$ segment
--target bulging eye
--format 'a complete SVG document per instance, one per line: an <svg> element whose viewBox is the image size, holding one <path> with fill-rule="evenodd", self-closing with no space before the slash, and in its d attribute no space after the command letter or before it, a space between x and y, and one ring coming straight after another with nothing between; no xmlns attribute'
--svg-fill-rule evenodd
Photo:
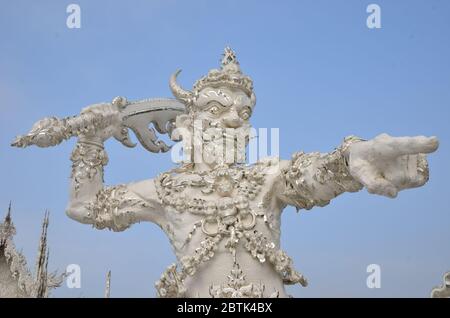
<svg viewBox="0 0 450 318"><path fill-rule="evenodd" d="M242 119L247 120L250 118L251 114L251 110L248 108L246 108L239 113L241 114L239 114Z"/></svg>
<svg viewBox="0 0 450 318"><path fill-rule="evenodd" d="M208 106L207 110L210 114L214 115L218 115L222 112L223 108L224 107L220 104L216 102L211 102Z"/></svg>
<svg viewBox="0 0 450 318"><path fill-rule="evenodd" d="M214 115L217 115L219 112L219 108L217 106L213 106L209 108L209 112Z"/></svg>

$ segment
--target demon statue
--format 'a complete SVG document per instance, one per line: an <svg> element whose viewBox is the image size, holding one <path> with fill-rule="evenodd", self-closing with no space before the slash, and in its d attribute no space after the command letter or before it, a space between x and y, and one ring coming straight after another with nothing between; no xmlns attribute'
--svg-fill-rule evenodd
<svg viewBox="0 0 450 318"><path fill-rule="evenodd" d="M392 137L384 133L369 141L353 136L345 138L342 144L328 154L296 152L289 161L276 158L262 159L251 165L243 164L242 153L249 140L250 120L256 101L251 78L242 73L234 52L226 47L220 69L214 69L195 83L191 91L181 88L176 81L179 70L170 79L170 87L176 99L153 99L131 102L122 97L117 97L110 103L95 104L84 109L79 116L60 119L53 117L38 121L27 135L17 137L12 146L24 147L32 144L42 147L54 146L74 135L79 139L71 156L72 166L70 201L66 212L69 217L79 222L93 225L96 229L127 230L132 224L144 221L157 223L168 236L179 262L168 267L155 286L160 297L287 297L283 284L307 284L305 277L294 268L291 258L280 248L280 214L288 204L302 210L325 206L335 197L345 192L357 192L364 187L371 193L394 198L400 190L422 186L428 181L429 173L426 155L438 149L437 137ZM109 186L103 185L103 170L109 161L103 143L113 136L128 147L134 146L129 137L129 128L133 131L142 145L148 150L154 152L166 152L170 147L160 140L151 125L160 133L167 133L173 141L181 141L185 159L172 170L163 173L154 179L134 183ZM224 147L230 140L233 147Z"/></svg>

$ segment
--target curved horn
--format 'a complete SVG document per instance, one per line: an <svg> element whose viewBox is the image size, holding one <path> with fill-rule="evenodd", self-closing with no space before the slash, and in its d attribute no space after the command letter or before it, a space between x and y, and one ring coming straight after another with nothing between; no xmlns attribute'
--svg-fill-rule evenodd
<svg viewBox="0 0 450 318"><path fill-rule="evenodd" d="M179 69L170 77L170 81L169 82L170 88L173 94L177 99L186 103L189 103L193 96L193 92L185 90L176 82L178 74L182 71Z"/></svg>

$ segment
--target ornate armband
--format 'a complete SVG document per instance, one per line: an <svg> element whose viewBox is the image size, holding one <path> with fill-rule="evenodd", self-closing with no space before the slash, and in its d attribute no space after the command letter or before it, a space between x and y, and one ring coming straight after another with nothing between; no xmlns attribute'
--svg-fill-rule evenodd
<svg viewBox="0 0 450 318"><path fill-rule="evenodd" d="M75 191L78 192L82 183L87 180L91 180L94 176L100 173L103 181L103 168L108 162L108 157L106 152L104 149L102 144L88 141L79 141L76 145L71 155L72 167L72 172L71 176L75 183Z"/></svg>
<svg viewBox="0 0 450 318"><path fill-rule="evenodd" d="M288 167L281 172L284 179L285 185L284 193L280 197L287 203L293 205L299 209L310 209L315 206L324 206L328 204L331 199L344 192L355 192L361 189L362 185L351 176L348 169L348 159L345 152L352 143L362 141L362 139L354 136L350 136L345 139L343 144L332 152L324 155L317 152L311 153L298 152L294 154ZM318 191L324 191L327 195L320 195Z"/></svg>
<svg viewBox="0 0 450 318"><path fill-rule="evenodd" d="M100 229L108 228L114 231L122 231L130 227L134 223L136 222L135 211L144 208L150 207L150 204L130 192L125 185L116 185L118 186L107 187L97 193L95 200L92 202L88 203L86 207L89 213L89 217L93 220L93 224L95 228Z"/></svg>

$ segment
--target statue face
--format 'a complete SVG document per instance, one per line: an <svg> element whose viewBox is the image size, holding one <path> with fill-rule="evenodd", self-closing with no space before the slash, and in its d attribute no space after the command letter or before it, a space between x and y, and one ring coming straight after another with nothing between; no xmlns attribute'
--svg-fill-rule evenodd
<svg viewBox="0 0 450 318"><path fill-rule="evenodd" d="M223 128L231 128L235 129L247 126L253 110L251 100L243 91L226 87L216 88L206 87L200 91L194 102L194 110L196 108L195 119L202 120L210 123L210 127Z"/></svg>
<svg viewBox="0 0 450 318"><path fill-rule="evenodd" d="M204 87L197 95L193 102L191 116L186 114L178 116L176 126L182 136L183 144L186 153L190 154L186 162L201 162L211 165L226 163L240 163L245 162L246 145L248 144L250 131L251 127L249 121L253 109L251 100L243 90L226 87L212 88L214 87Z"/></svg>

